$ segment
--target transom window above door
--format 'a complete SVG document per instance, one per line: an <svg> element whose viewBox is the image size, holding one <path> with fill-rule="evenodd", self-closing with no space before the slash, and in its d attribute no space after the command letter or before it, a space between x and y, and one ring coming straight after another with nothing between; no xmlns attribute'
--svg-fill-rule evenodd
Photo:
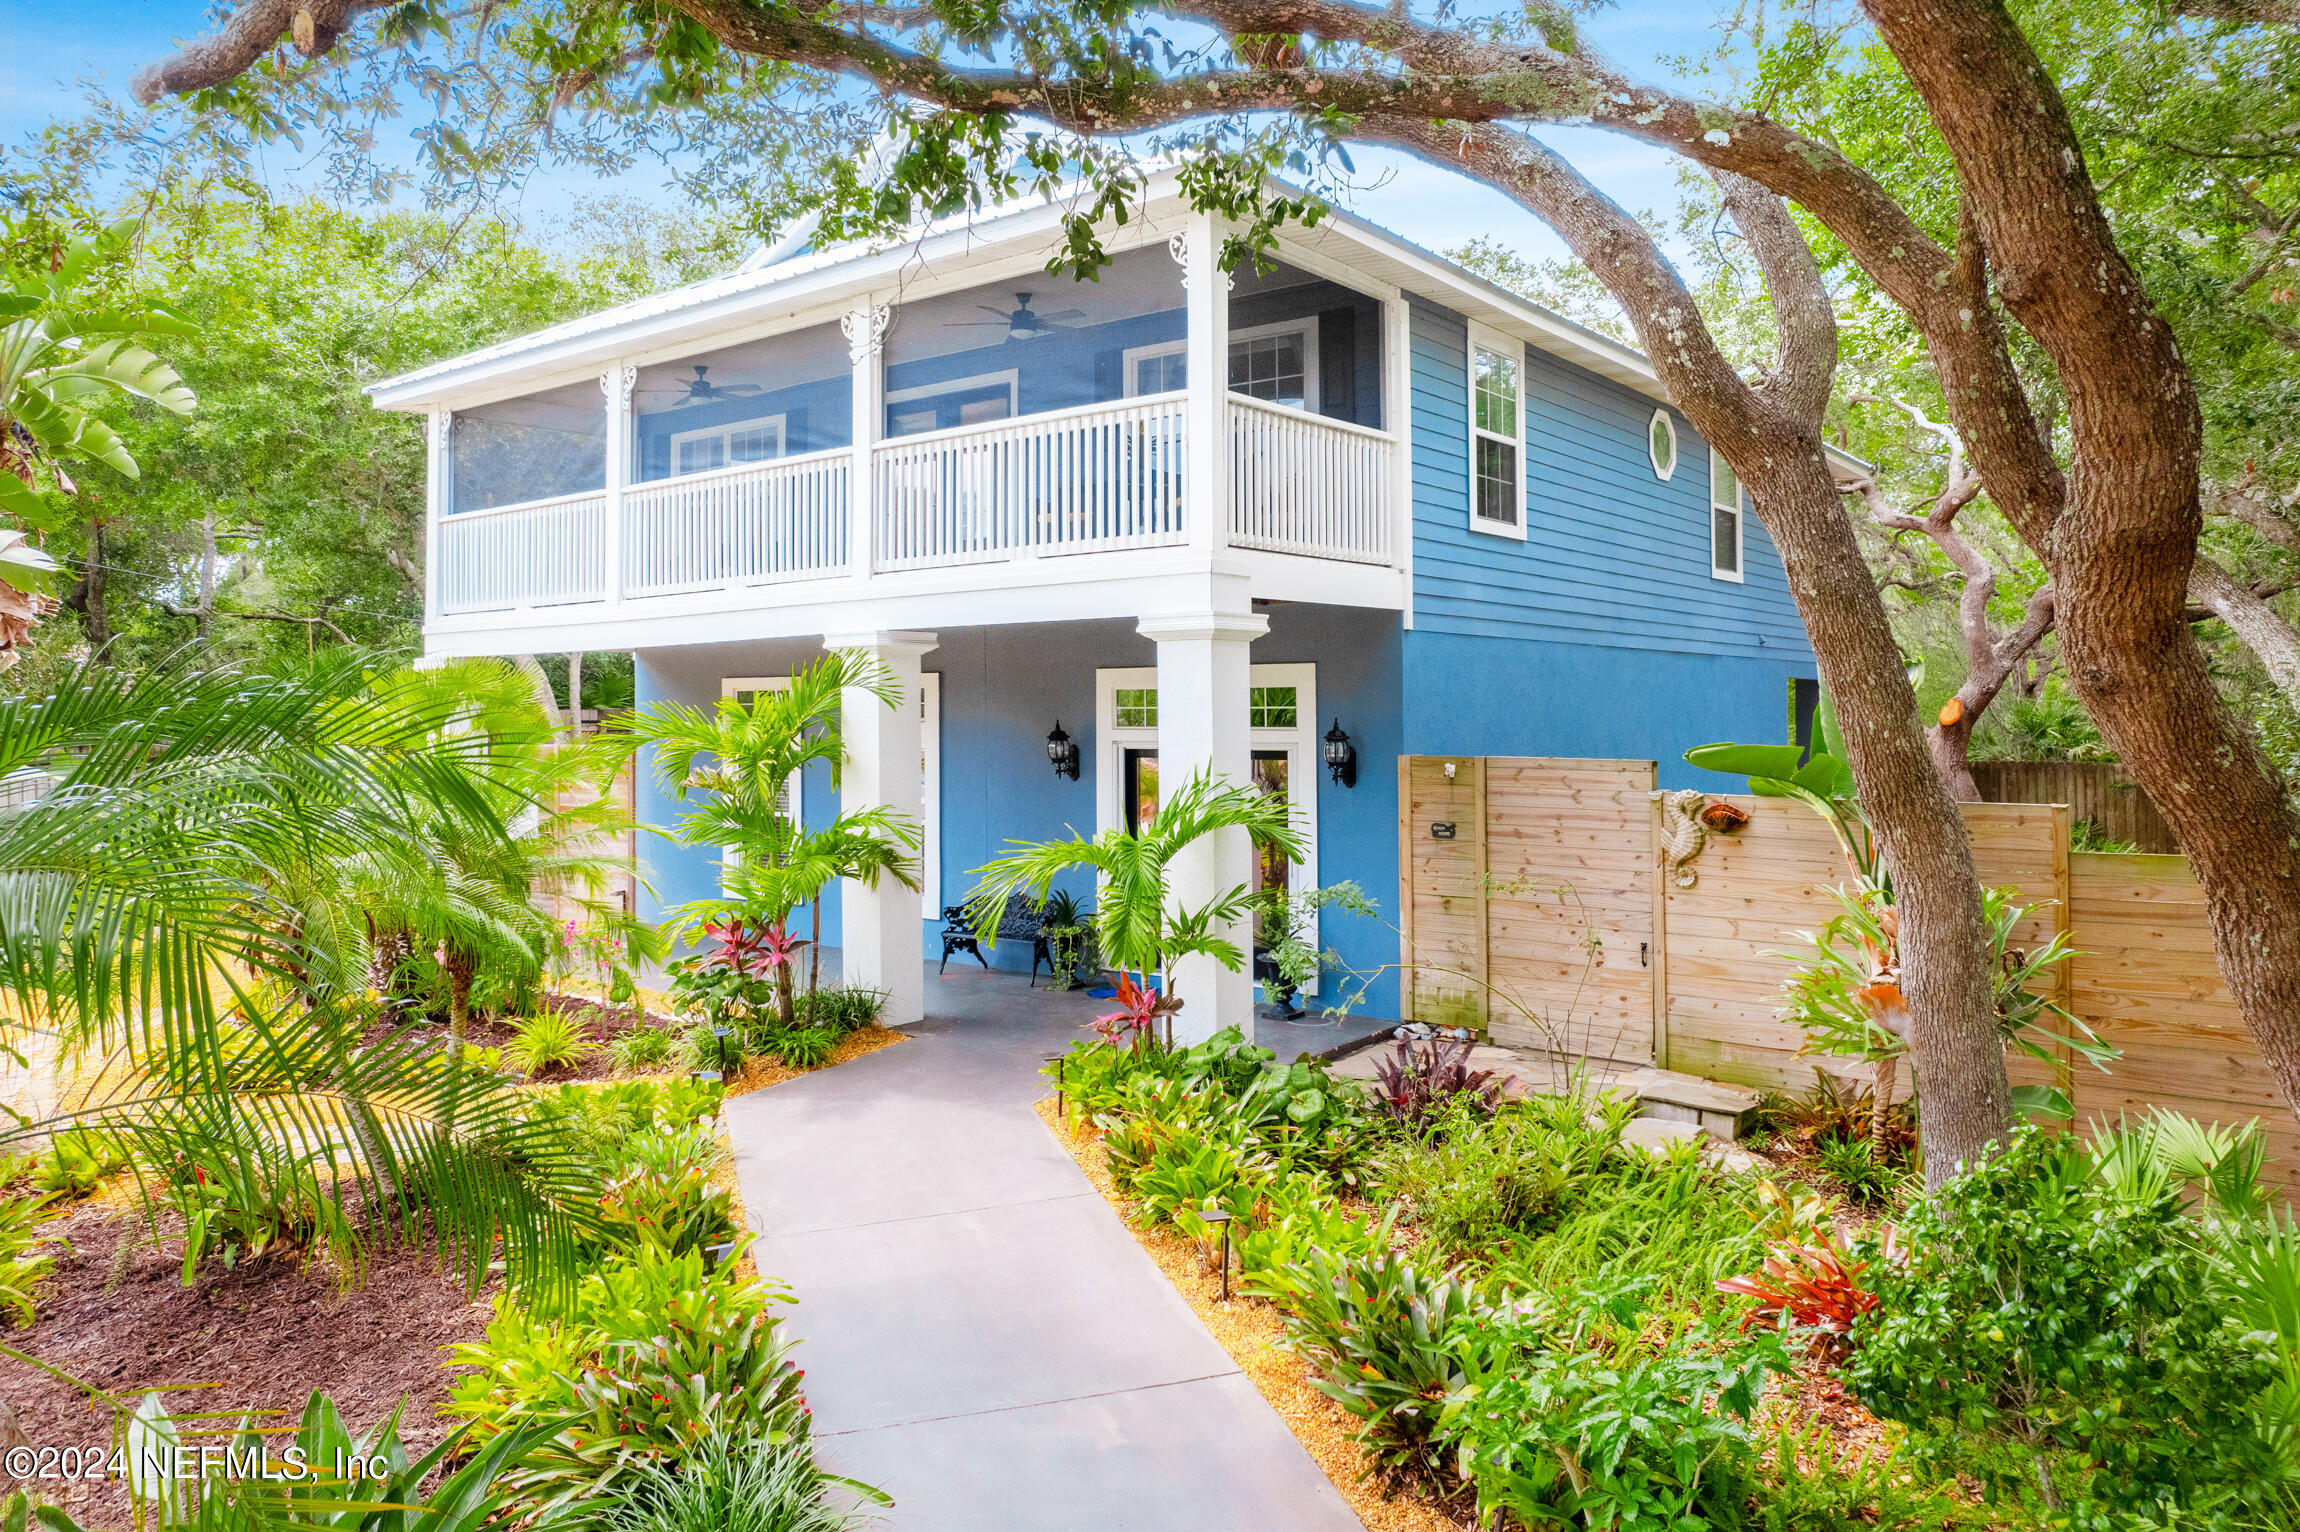
<svg viewBox="0 0 2300 1532"><path fill-rule="evenodd" d="M1291 686L1251 687L1249 694L1249 726L1256 728L1295 728L1298 723L1298 688Z"/></svg>
<svg viewBox="0 0 2300 1532"><path fill-rule="evenodd" d="M1118 688L1114 694L1113 713L1114 726L1121 728L1155 728L1158 724L1158 691L1154 688Z"/></svg>
<svg viewBox="0 0 2300 1532"><path fill-rule="evenodd" d="M784 455L784 416L774 416L672 434L673 474L680 475L702 472L737 464L769 461Z"/></svg>
<svg viewBox="0 0 2300 1532"><path fill-rule="evenodd" d="M1298 321L1233 332L1229 341L1228 391L1314 412L1318 407L1316 331L1314 321Z"/></svg>

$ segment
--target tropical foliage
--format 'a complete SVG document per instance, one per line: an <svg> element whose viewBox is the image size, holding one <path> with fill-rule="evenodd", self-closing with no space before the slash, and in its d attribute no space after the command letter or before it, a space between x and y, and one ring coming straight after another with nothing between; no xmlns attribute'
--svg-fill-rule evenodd
<svg viewBox="0 0 2300 1532"><path fill-rule="evenodd" d="M1202 954L1237 972L1247 955L1231 934L1259 915L1264 902L1244 883L1219 891L1192 907L1173 895L1170 875L1174 862L1205 837L1241 831L1256 848L1271 848L1298 863L1306 846L1285 802L1253 788L1229 783L1205 770L1163 791L1156 815L1139 828L1120 825L1091 838L1080 836L1034 844L1014 843L1014 850L974 870L967 906L980 940L993 941L1009 896L1019 891L1043 906L1057 878L1074 871L1092 871L1101 889L1091 925L1104 960L1136 976L1131 983L1172 996L1171 973L1176 959Z"/></svg>

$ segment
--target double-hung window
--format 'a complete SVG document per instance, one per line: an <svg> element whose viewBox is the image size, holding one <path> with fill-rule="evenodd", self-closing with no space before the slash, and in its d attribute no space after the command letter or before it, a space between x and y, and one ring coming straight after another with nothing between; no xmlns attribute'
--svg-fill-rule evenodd
<svg viewBox="0 0 2300 1532"><path fill-rule="evenodd" d="M1711 527L1712 575L1717 579L1738 582L1743 581L1743 554L1746 495L1732 467L1713 446L1710 450Z"/></svg>
<svg viewBox="0 0 2300 1532"><path fill-rule="evenodd" d="M1521 538L1525 537L1524 400L1524 352L1522 344L1474 326L1470 332L1471 456L1471 527L1478 532Z"/></svg>

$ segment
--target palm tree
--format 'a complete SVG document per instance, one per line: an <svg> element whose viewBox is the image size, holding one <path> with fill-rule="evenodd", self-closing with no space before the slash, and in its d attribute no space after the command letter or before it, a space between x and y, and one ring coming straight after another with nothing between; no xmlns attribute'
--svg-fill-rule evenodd
<svg viewBox="0 0 2300 1532"><path fill-rule="evenodd" d="M630 826L629 818L603 789L632 748L628 736L598 735L588 740L568 739L544 715L521 670L497 661L462 661L409 678L409 688L438 693L454 705L454 728L486 734L491 768L482 784L494 813L488 819L417 804L405 838L368 848L334 868L344 899L363 912L373 987L388 994L403 963L420 949L434 953L447 990L450 1046L460 1049L467 1034L473 982L485 966L527 981L542 974L546 954L560 938L561 918L542 902L548 894L577 907L585 924L617 936L631 962L660 955L653 926L632 919L605 891L622 862L585 847Z"/></svg>
<svg viewBox="0 0 2300 1532"><path fill-rule="evenodd" d="M1243 829L1257 847L1273 849L1298 863L1307 848L1285 802L1256 788L1232 784L1209 770L1194 775L1162 801L1153 820L1142 829L1114 828L1096 836L1035 843L1012 842L1014 850L975 870L967 905L981 939L993 940L1007 898L1019 890L1043 905L1056 878L1068 870L1091 867L1101 884L1094 924L1101 949L1120 970L1131 970L1145 982L1154 972L1171 1000L1171 964L1184 955L1209 955L1235 973L1243 966L1247 954L1221 932L1261 912L1266 901L1243 883L1221 892L1193 909L1171 900L1167 873L1176 857L1201 838L1228 829Z"/></svg>
<svg viewBox="0 0 2300 1532"><path fill-rule="evenodd" d="M838 651L794 672L786 689L757 692L750 702L724 697L713 710L663 703L637 716L634 734L655 747L658 770L672 795L687 809L671 836L683 845L724 847L723 897L690 902L670 914L687 931L734 921L783 929L801 903L811 909L809 997L819 980L820 900L831 883L844 877L872 885L885 877L915 891L921 828L907 817L882 807L842 813L829 824L811 832L790 813L787 786L807 765L826 764L837 789L846 764L840 712L845 692L863 691L890 708L904 705L900 684L885 662L857 651ZM778 1018L786 1028L796 1022L795 986L783 971L776 985Z"/></svg>
<svg viewBox="0 0 2300 1532"><path fill-rule="evenodd" d="M364 928L327 872L384 845L417 843L417 827L458 817L470 836L508 838L493 735L457 725L447 689L398 669L368 674L360 657L337 652L285 676L197 666L189 653L142 676L84 665L48 696L0 696L0 775L30 769L52 778L35 802L0 813L0 981L25 1029L48 1033L64 1056L95 1060L82 1093L51 1119L0 1132L0 1148L85 1122L123 1134L156 1159L200 1143L286 1178L319 1150L337 1167L327 1184L339 1207L358 1201L368 1230L430 1237L476 1286L500 1245L512 1283L558 1285L574 1272L586 1175L549 1127L527 1122L509 1080L469 1068L414 1027L378 1029L366 988Z"/></svg>

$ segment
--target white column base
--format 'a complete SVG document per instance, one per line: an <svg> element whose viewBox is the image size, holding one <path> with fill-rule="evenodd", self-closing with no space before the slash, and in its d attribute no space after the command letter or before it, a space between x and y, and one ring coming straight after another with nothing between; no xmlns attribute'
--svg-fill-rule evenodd
<svg viewBox="0 0 2300 1532"><path fill-rule="evenodd" d="M842 697L842 729L847 755L841 790L842 813L884 806L923 826L924 814L921 716L921 658L937 645L935 633L875 631L824 636L826 650L861 650L887 663L901 688L900 702L890 709L868 690L850 689ZM870 886L851 879L840 882L842 982L879 989L888 995L881 1024L897 1028L923 1020L923 925L918 892L889 878Z"/></svg>
<svg viewBox="0 0 2300 1532"><path fill-rule="evenodd" d="M1206 769L1234 786L1252 781L1248 710L1252 641L1268 631L1268 619L1255 613L1204 613L1141 618L1137 631L1157 644L1159 776L1162 797ZM1252 922L1240 921L1225 933L1245 957L1235 973L1209 955L1185 956L1171 965L1170 984L1184 1005L1172 1020L1176 1044L1200 1042L1226 1027L1237 1026L1250 1041L1253 1034ZM1253 879L1251 838L1241 829L1228 829L1196 841L1168 867L1170 908L1197 908Z"/></svg>

